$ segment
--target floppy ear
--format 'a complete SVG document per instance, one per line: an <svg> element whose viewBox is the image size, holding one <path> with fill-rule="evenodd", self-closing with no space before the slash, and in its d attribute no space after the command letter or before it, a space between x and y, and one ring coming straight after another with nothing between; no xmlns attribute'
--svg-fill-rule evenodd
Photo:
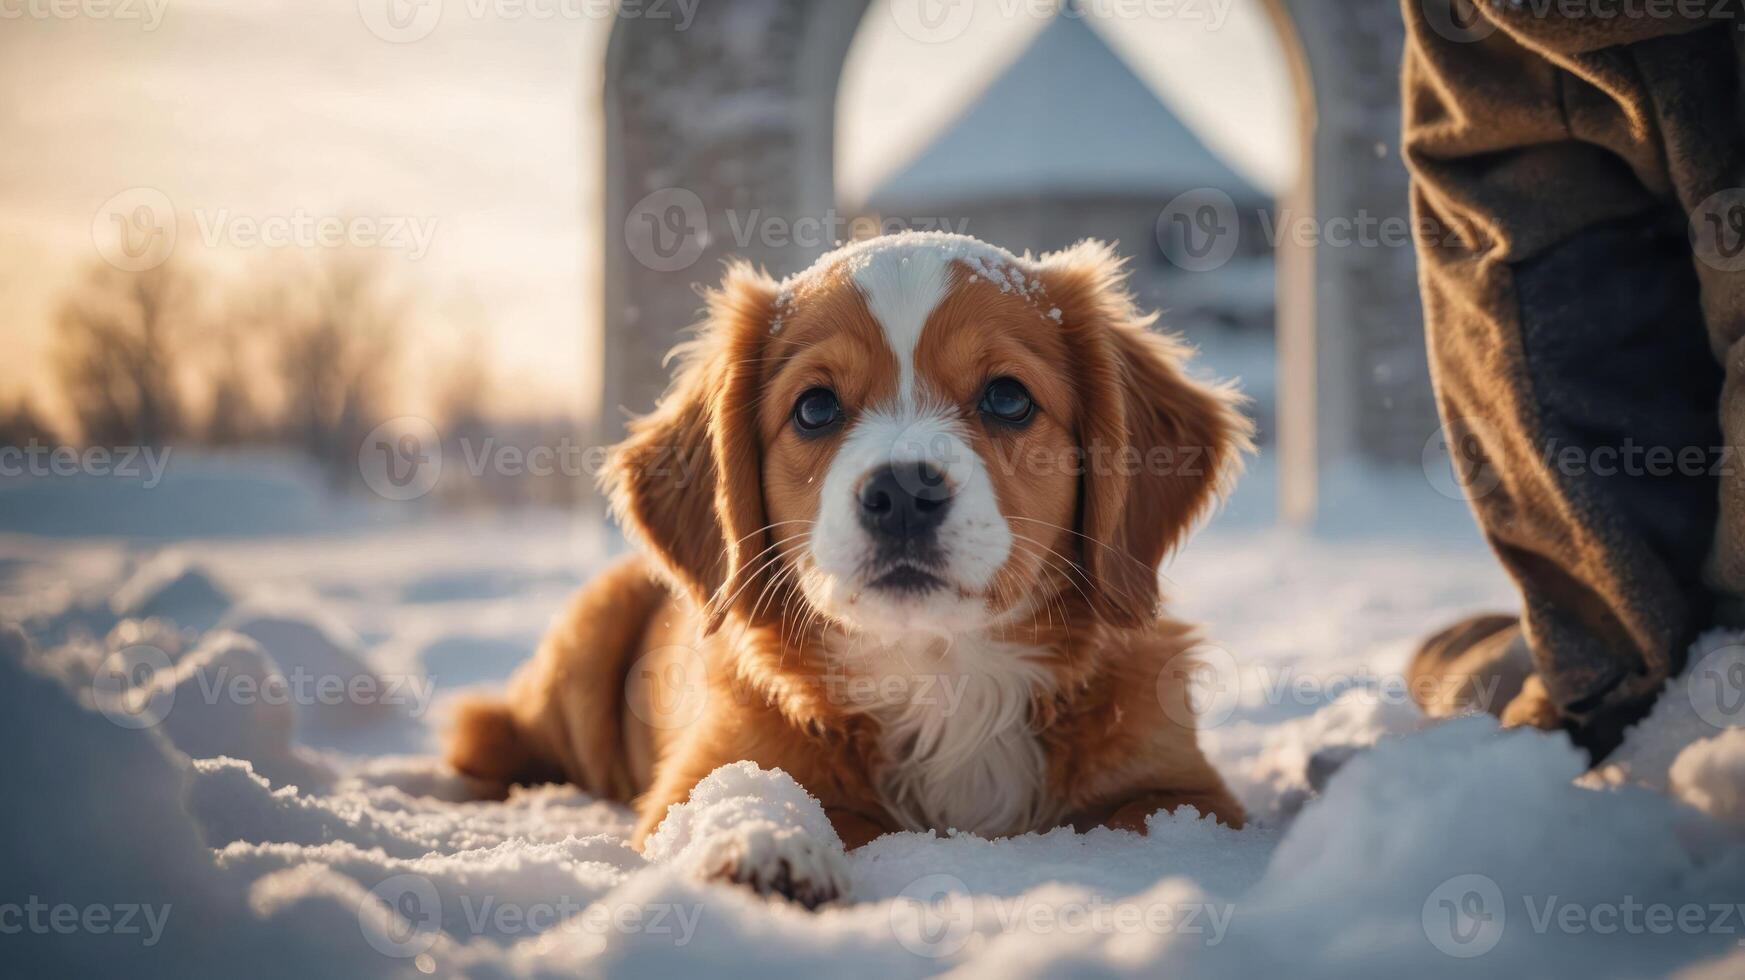
<svg viewBox="0 0 1745 980"><path fill-rule="evenodd" d="M1079 436L1084 458L1079 514L1082 558L1098 614L1110 624L1131 628L1156 620L1159 565L1240 471L1241 455L1252 448L1253 424L1237 410L1241 399L1232 390L1195 381L1182 370L1189 350L1175 338L1150 331L1156 314L1139 314L1125 286L1124 262L1103 242L1088 241L1041 259L1041 278L1076 352L1082 410Z"/></svg>
<svg viewBox="0 0 1745 980"><path fill-rule="evenodd" d="M648 546L675 583L688 593L704 613L707 633L719 627L731 605L757 594L748 581L760 576L767 532L761 481L761 444L755 423L763 347L774 315L779 286L766 275L741 262L729 265L720 288L706 293L707 317L696 338L674 349L680 365L675 381L652 413L631 422L629 436L613 450L601 481L622 526Z"/></svg>

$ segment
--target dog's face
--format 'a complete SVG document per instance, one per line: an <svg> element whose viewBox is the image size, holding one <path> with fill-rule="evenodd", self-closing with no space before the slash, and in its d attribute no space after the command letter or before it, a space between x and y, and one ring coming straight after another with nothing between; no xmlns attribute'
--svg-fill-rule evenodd
<svg viewBox="0 0 1745 980"><path fill-rule="evenodd" d="M1226 393L1190 381L1180 370L1181 349L1146 330L1120 285L1119 265L1104 246L1088 245L1032 262L960 236L906 234L841 249L783 284L738 267L711 298L710 318L671 394L619 450L609 477L617 508L718 622L733 609L754 620L793 614L794 599L852 632L893 639L909 633L953 634L978 631L1032 614L1065 596L1080 597L1105 621L1129 627L1151 621L1157 601L1156 571L1163 555L1204 508L1248 436Z"/></svg>

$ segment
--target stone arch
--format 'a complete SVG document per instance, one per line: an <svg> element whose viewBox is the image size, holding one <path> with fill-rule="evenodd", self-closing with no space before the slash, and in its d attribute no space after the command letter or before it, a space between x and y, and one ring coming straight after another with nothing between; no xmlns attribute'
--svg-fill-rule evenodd
<svg viewBox="0 0 1745 980"><path fill-rule="evenodd" d="M698 313L694 284L713 278L722 258L739 254L782 274L802 267L828 247L828 239L779 240L746 232L765 220L796 228L833 211L836 94L842 66L870 0L707 0L683 31L673 19L621 15L612 28L604 71L604 305L599 349L606 438L616 437L621 409L647 410L666 383L660 357ZM1361 227L1403 229L1409 217L1405 173L1399 161L1398 73L1403 31L1397 0L1248 0L1266 3L1291 63L1300 108L1302 160L1297 185L1279 200L1282 230L1277 250L1280 370L1279 445L1282 514L1301 521L1338 505L1318 495L1324 473L1348 459L1415 464L1436 423L1425 361L1413 256L1409 243L1329 244L1320 233ZM1289 232L1300 227L1315 232L1306 240Z"/></svg>

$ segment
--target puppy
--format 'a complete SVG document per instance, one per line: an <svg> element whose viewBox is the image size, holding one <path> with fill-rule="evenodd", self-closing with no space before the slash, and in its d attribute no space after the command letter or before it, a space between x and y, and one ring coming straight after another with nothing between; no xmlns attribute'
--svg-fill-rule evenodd
<svg viewBox="0 0 1745 980"><path fill-rule="evenodd" d="M636 846L716 767L742 760L785 770L818 799L849 848L896 830L1013 835L1061 826L1142 829L1148 814L1185 805L1239 827L1244 813L1197 746L1185 684L1195 638L1188 627L1159 615L1158 566L1233 476L1252 433L1231 392L1188 378L1182 349L1135 309L1112 249L1093 241L1033 260L957 235L908 233L847 245L782 283L740 264L729 267L697 337L675 351L681 364L671 390L615 450L603 482L623 526L645 549L582 588L501 700L461 705L447 750L452 765L496 793L513 783L563 781L637 807ZM837 875L782 847L746 848L717 874L814 904L835 898Z"/></svg>

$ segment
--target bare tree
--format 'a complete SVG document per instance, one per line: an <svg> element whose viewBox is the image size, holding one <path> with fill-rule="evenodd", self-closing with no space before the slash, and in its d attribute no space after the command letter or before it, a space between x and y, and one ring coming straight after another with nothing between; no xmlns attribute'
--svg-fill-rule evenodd
<svg viewBox="0 0 1745 980"><path fill-rule="evenodd" d="M238 323L235 319L227 319L213 343L215 358L207 367L208 407L203 435L207 445L229 447L254 443L268 435L262 406L256 394L260 387L259 377L247 359Z"/></svg>
<svg viewBox="0 0 1745 980"><path fill-rule="evenodd" d="M402 336L410 313L405 297L393 289L378 258L360 251L321 252L306 287L290 291L271 324L275 366L285 400L282 424L289 442L341 473L348 466L364 436L379 421L390 396Z"/></svg>
<svg viewBox="0 0 1745 980"><path fill-rule="evenodd" d="M176 376L194 315L192 284L171 263L141 273L122 272L107 265L97 265L85 285L66 301L59 315L55 367L86 443L160 446L182 435L184 423L183 396Z"/></svg>
<svg viewBox="0 0 1745 980"><path fill-rule="evenodd" d="M27 397L21 397L9 405L0 408L0 447L27 447L32 445L51 446L58 444L59 440L53 428L46 423Z"/></svg>

